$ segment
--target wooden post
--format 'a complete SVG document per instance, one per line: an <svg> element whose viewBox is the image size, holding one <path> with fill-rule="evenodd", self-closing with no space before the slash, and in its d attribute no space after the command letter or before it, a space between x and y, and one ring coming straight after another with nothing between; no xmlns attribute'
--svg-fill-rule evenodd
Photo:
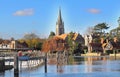
<svg viewBox="0 0 120 77"><path fill-rule="evenodd" d="M16 53L14 57L14 77L19 77L19 62L17 52Z"/></svg>
<svg viewBox="0 0 120 77"><path fill-rule="evenodd" d="M45 61L45 73L47 73L47 53L46 51L44 59Z"/></svg>
<svg viewBox="0 0 120 77"><path fill-rule="evenodd" d="M116 59L116 51L117 51L116 49L114 53L115 57L115 61Z"/></svg>
<svg viewBox="0 0 120 77"><path fill-rule="evenodd" d="M4 72L5 70L5 60L4 59L0 59L0 72Z"/></svg>

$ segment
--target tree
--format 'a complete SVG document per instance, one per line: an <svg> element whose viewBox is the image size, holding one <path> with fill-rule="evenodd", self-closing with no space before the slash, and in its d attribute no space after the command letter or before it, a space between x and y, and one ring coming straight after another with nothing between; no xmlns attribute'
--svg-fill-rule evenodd
<svg viewBox="0 0 120 77"><path fill-rule="evenodd" d="M118 23L118 27L114 29L113 28L110 32L110 36L113 37L118 37L116 38L120 39L120 18L119 16Z"/></svg>
<svg viewBox="0 0 120 77"><path fill-rule="evenodd" d="M72 53L75 52L73 51L77 49L78 45L78 43L73 40L74 34L73 32L70 32L68 36L67 43L69 47L69 51L71 52L69 52L72 56Z"/></svg>
<svg viewBox="0 0 120 77"><path fill-rule="evenodd" d="M104 31L102 30L105 30L109 28L106 23L100 23L96 25L95 24L94 29L96 33L104 34Z"/></svg>
<svg viewBox="0 0 120 77"><path fill-rule="evenodd" d="M43 49L42 48L42 44L44 44L42 42L38 42L36 45L36 49L39 50Z"/></svg>
<svg viewBox="0 0 120 77"><path fill-rule="evenodd" d="M0 44L4 41L2 40L4 39L0 38Z"/></svg>
<svg viewBox="0 0 120 77"><path fill-rule="evenodd" d="M46 41L44 39L40 39L35 33L32 33L24 35L24 37L18 41L21 42L26 42L27 43L29 48L33 48L36 49L41 50L43 42Z"/></svg>
<svg viewBox="0 0 120 77"><path fill-rule="evenodd" d="M51 51L49 52L58 51L63 51L68 48L67 47L67 46L64 45L66 44L65 40L61 39L57 37L54 37L54 38L46 40L43 44L42 47L42 51L46 52Z"/></svg>
<svg viewBox="0 0 120 77"><path fill-rule="evenodd" d="M12 41L15 40L12 36L10 40Z"/></svg>
<svg viewBox="0 0 120 77"><path fill-rule="evenodd" d="M87 33L88 35L93 33L94 32L94 28L92 27L88 27L86 31L86 35Z"/></svg>
<svg viewBox="0 0 120 77"><path fill-rule="evenodd" d="M55 36L55 33L52 31L51 30L49 37L49 38L53 38L51 37Z"/></svg>
<svg viewBox="0 0 120 77"><path fill-rule="evenodd" d="M38 35L34 34L36 33L31 33L29 34L25 34L23 38L24 39L28 39L39 38Z"/></svg>

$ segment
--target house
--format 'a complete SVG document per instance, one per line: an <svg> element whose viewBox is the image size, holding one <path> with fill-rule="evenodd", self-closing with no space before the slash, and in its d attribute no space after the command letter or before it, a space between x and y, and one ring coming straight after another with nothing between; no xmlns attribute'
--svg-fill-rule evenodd
<svg viewBox="0 0 120 77"><path fill-rule="evenodd" d="M77 42L82 45L85 43L84 40L84 38L82 37L83 36L78 33L74 33L73 39L76 43Z"/></svg>
<svg viewBox="0 0 120 77"><path fill-rule="evenodd" d="M0 49L10 49L11 48L10 41L8 40L2 40L0 44Z"/></svg>
<svg viewBox="0 0 120 77"><path fill-rule="evenodd" d="M84 38L78 33L73 33L73 38L72 38L74 42L77 42L81 44L84 44ZM60 35L55 37L57 37L66 41L67 41L69 34L64 34Z"/></svg>
<svg viewBox="0 0 120 77"><path fill-rule="evenodd" d="M102 45L101 43L90 43L88 47L88 51L91 52L95 51L100 52L104 51L103 50Z"/></svg>
<svg viewBox="0 0 120 77"><path fill-rule="evenodd" d="M9 41L11 40L3 40L0 45L0 49L10 49L23 48L28 48L28 46L26 42L24 42L20 43L19 41L15 40Z"/></svg>
<svg viewBox="0 0 120 77"><path fill-rule="evenodd" d="M48 51L63 51L68 49L68 46L67 42L68 36L70 34L62 34L60 35L54 36L54 37L46 41L43 45L43 49L42 50L47 52ZM73 39L72 37L73 41L80 43L81 44L85 43L84 42L84 39L83 38L80 34L74 33L73 34Z"/></svg>
<svg viewBox="0 0 120 77"><path fill-rule="evenodd" d="M112 40L108 40L108 38L105 43L102 44L102 45L104 52L107 50L120 50L120 43L117 38L118 37L114 37L112 42Z"/></svg>

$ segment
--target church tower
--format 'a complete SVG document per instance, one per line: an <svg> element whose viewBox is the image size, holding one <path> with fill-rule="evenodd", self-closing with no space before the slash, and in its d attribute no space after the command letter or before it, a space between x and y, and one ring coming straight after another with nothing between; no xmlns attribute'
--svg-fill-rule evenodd
<svg viewBox="0 0 120 77"><path fill-rule="evenodd" d="M56 35L59 35L64 34L64 22L62 20L61 13L61 9L59 9L59 14L58 19L56 23Z"/></svg>

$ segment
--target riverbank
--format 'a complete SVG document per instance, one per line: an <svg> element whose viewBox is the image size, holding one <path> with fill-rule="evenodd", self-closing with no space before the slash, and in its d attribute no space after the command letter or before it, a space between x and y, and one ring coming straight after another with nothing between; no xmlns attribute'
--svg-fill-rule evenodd
<svg viewBox="0 0 120 77"><path fill-rule="evenodd" d="M107 54L95 53L87 53L85 54L81 54L81 56L106 56L106 55L111 57L116 56L116 57L120 57L120 53L112 54Z"/></svg>
<svg viewBox="0 0 120 77"><path fill-rule="evenodd" d="M81 56L101 56L101 53L87 53L85 54L81 54Z"/></svg>

